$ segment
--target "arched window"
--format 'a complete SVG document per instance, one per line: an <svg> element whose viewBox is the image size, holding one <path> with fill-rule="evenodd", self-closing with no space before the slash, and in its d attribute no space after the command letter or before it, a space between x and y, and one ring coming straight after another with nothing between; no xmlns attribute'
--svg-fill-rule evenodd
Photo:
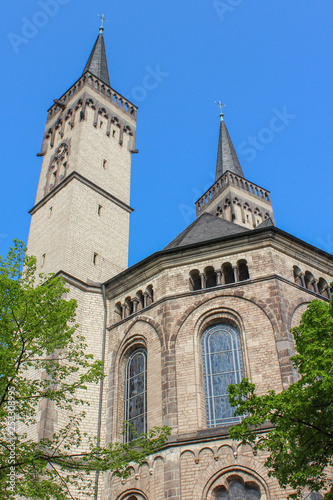
<svg viewBox="0 0 333 500"><path fill-rule="evenodd" d="M124 421L130 424L126 428L125 441L129 442L136 437L137 434L145 433L147 429L147 391L146 382L147 354L146 349L141 348L134 351L129 357L126 364L125 376Z"/></svg>
<svg viewBox="0 0 333 500"><path fill-rule="evenodd" d="M259 488L254 484L246 484L244 485L242 481L237 479L232 481L227 491L226 489L220 489L215 496L216 500L258 500L262 497Z"/></svg>
<svg viewBox="0 0 333 500"><path fill-rule="evenodd" d="M202 341L203 368L206 405L207 427L213 427L231 424L241 421L241 417L235 417L234 414L235 409L231 407L228 398L228 385L239 383L243 377L243 371L241 350L239 332L233 327L226 324L217 324L207 329L203 334Z"/></svg>
<svg viewBox="0 0 333 500"><path fill-rule="evenodd" d="M330 289L325 279L321 278L319 278L318 285L318 291L321 295L325 297L330 298Z"/></svg>
<svg viewBox="0 0 333 500"><path fill-rule="evenodd" d="M136 296L138 300L138 305L137 310L140 310L144 308L145 307L144 302L144 298L142 290L139 290L136 295Z"/></svg>
<svg viewBox="0 0 333 500"><path fill-rule="evenodd" d="M125 300L126 310L126 317L127 317L133 314L133 303L131 297L127 297Z"/></svg>
<svg viewBox="0 0 333 500"><path fill-rule="evenodd" d="M153 287L152 285L148 285L146 289L147 295L147 306L153 303L154 301L154 296Z"/></svg>
<svg viewBox="0 0 333 500"><path fill-rule="evenodd" d="M206 284L206 288L215 287L217 284L217 276L215 271L213 267L211 266L205 268L204 272Z"/></svg>
<svg viewBox="0 0 333 500"><path fill-rule="evenodd" d="M304 286L304 284L302 280L302 274L300 268L297 266L293 266L293 270L294 278L295 283L300 284L298 285Z"/></svg>
<svg viewBox="0 0 333 500"><path fill-rule="evenodd" d="M120 321L121 320L123 315L122 306L120 302L117 302L115 306L115 317L116 321Z"/></svg>
<svg viewBox="0 0 333 500"><path fill-rule="evenodd" d="M308 499L311 500L323 500L323 496L320 493L316 492L311 492L310 496L308 496Z"/></svg>
<svg viewBox="0 0 333 500"><path fill-rule="evenodd" d="M189 277L190 283L190 287L192 291L199 290L201 289L201 277L199 271L200 270L195 269L190 272L190 279Z"/></svg>
<svg viewBox="0 0 333 500"><path fill-rule="evenodd" d="M249 272L246 260L242 259L243 260L239 260L237 264L238 269L239 281L242 281L247 280L251 277L249 277Z"/></svg>
<svg viewBox="0 0 333 500"><path fill-rule="evenodd" d="M306 270L304 279L305 283L305 287L310 290L315 291L316 291L314 285L314 276L308 270L307 272Z"/></svg>
<svg viewBox="0 0 333 500"><path fill-rule="evenodd" d="M127 495L121 497L121 500L144 500L148 498L144 495L136 491L134 492L136 493L130 493Z"/></svg>
<svg viewBox="0 0 333 500"><path fill-rule="evenodd" d="M230 263L226 263L222 265L223 284L227 284L234 283L235 281L234 271L232 266Z"/></svg>

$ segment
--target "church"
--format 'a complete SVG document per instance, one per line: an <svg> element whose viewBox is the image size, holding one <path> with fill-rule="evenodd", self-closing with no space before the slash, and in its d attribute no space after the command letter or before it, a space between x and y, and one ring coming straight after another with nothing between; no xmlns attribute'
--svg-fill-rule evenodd
<svg viewBox="0 0 333 500"><path fill-rule="evenodd" d="M94 358L104 362L106 376L100 387L92 386L87 390L90 406L83 431L100 438L103 444L122 440L122 423L128 420L139 433L155 426L167 425L172 429L168 444L141 467L134 465L131 476L126 480L100 474L96 479L97 499L111 500L286 500L290 491L282 490L264 466L265 455L229 439L228 427L239 421L228 401L228 385L249 377L261 395L272 389L280 392L296 379L290 359L294 352L294 342L290 329L297 324L312 299L329 300L331 292L329 284L333 279L333 256L276 227L269 190L249 181L240 164L221 109L218 137L215 183L196 201L196 220L164 248L128 268L129 219L132 211L130 199L131 158L136 151L137 106L111 88L103 33L101 29L81 77L49 108L41 150L42 165L35 203L31 211L28 252L37 257L38 272L54 272L64 278L78 304L77 322ZM38 438L51 437L61 419L49 402L39 410ZM309 499L318 500L322 496L313 492ZM130 430L123 439L132 439Z"/></svg>

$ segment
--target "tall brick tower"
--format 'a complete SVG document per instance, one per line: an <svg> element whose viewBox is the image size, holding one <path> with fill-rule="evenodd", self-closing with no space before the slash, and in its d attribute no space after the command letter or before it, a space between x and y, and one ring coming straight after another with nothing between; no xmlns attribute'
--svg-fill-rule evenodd
<svg viewBox="0 0 333 500"><path fill-rule="evenodd" d="M106 301L102 283L127 268L128 260L129 217L131 211L130 197L131 155L135 152L136 116L137 108L120 94L111 88L102 27L81 76L49 109L40 155L43 160L35 204L30 212L32 217L28 243L28 253L37 257L37 272L54 272L64 277L69 287L69 296L77 300L76 320L79 326L78 332L85 337L88 352L93 355L95 360L104 360L106 331ZM63 415L58 413L53 402L45 400L39 409L38 426L30 426L27 431L31 439L50 438L62 425ZM103 438L101 404L102 381L99 388L93 383L88 387L85 398L91 403L89 413L81 425L82 431Z"/></svg>
<svg viewBox="0 0 333 500"><path fill-rule="evenodd" d="M101 282L127 268L130 205L130 189L131 155L135 151L136 107L110 87L109 75L102 27L81 77L57 100L49 110L41 151L38 156L43 156L43 161L35 204L31 211L32 218L27 251L37 257L38 272L63 272L84 282L90 281Z"/></svg>

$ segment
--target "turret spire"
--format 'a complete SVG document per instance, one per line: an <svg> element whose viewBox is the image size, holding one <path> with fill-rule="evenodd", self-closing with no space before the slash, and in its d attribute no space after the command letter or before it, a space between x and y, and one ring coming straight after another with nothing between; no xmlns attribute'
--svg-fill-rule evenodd
<svg viewBox="0 0 333 500"><path fill-rule="evenodd" d="M227 171L233 172L235 174L244 177L244 173L243 172L234 147L228 131L223 117L222 106L225 106L219 101L215 103L217 103L220 108L220 125L218 145L217 159L216 168L216 175L215 180L217 180Z"/></svg>
<svg viewBox="0 0 333 500"><path fill-rule="evenodd" d="M110 83L109 74L107 60L105 46L103 34L104 27L103 26L103 21L105 21L104 15L101 16L102 23L99 34L96 41L86 65L84 69L83 74L87 72L91 73L98 78L104 83L110 87Z"/></svg>

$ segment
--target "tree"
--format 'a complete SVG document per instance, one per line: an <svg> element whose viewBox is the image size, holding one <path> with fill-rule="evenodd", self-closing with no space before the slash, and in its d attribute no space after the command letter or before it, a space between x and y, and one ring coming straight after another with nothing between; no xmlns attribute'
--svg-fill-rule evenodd
<svg viewBox="0 0 333 500"><path fill-rule="evenodd" d="M229 398L232 406L237 406L236 414L246 416L241 423L230 429L230 436L234 439L240 439L244 442L257 443L255 447L270 453L265 465L270 469L269 474L277 478L281 487L291 486L295 491L289 498L300 499L305 491L313 491L326 490L324 499L333 499L333 483L327 478L327 467L333 465L333 299L328 303L318 300L312 301L303 315L299 326L292 329L295 341L296 355L291 358L294 368L298 371L299 379L286 390L277 394L273 390L259 397L255 392L255 385L244 378L240 384L229 386ZM265 433L262 426L270 428Z"/></svg>
<svg viewBox="0 0 333 500"><path fill-rule="evenodd" d="M75 319L76 302L72 299L67 300L64 280L54 275L36 277L36 259L25 255L25 246L16 240L6 259L0 258L0 460L0 485L3 499L25 498L62 500L72 498L70 486L89 494L94 494L93 479L89 479L91 472L110 471L123 478L130 474L129 462L143 463L147 456L161 448L171 431L166 427L153 429L144 435L138 436L130 443L114 443L102 449L94 436L82 435L80 424L85 415L85 408L88 404L82 395L88 384L100 382L103 375L103 367L101 361L94 361L92 355L87 354L84 338L78 334ZM66 424L50 437L36 441L28 434L38 420L38 406L47 402L66 415ZM86 439L89 443L88 447L81 447Z"/></svg>

